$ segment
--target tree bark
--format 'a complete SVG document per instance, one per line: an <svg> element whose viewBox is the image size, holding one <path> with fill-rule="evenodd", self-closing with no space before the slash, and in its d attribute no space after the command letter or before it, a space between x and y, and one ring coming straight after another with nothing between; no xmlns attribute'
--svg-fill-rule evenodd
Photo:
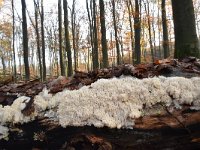
<svg viewBox="0 0 200 150"><path fill-rule="evenodd" d="M77 68L77 53L76 38L76 32L75 34L76 30L76 19L75 8L75 4L76 0L73 0L72 7L71 15L71 19L72 33L73 48L74 52L74 69L76 72Z"/></svg>
<svg viewBox="0 0 200 150"><path fill-rule="evenodd" d="M132 2L131 0L128 0L127 3L128 12L129 16L129 22L131 33L131 43L132 57L132 64L136 63L135 62L135 58L134 43L133 29L131 15L131 11L133 11Z"/></svg>
<svg viewBox="0 0 200 150"><path fill-rule="evenodd" d="M93 69L95 69L99 68L98 52L98 39L97 30L96 15L96 0L93 0L93 30L94 38L93 39L94 45L93 60Z"/></svg>
<svg viewBox="0 0 200 150"><path fill-rule="evenodd" d="M102 46L103 62L103 68L105 68L109 66L108 57L108 51L107 44L106 33L105 18L105 11L104 4L104 0L99 0L100 11L100 15L101 31L101 40Z"/></svg>
<svg viewBox="0 0 200 150"><path fill-rule="evenodd" d="M160 30L161 32L160 23L160 10L159 5L160 7L160 1L157 2L158 10L157 15L158 19L157 23L158 29L158 41L159 39L158 44L159 44L158 47L159 59L163 58L161 56L161 35ZM169 46L169 43L168 44Z"/></svg>
<svg viewBox="0 0 200 150"><path fill-rule="evenodd" d="M141 63L141 49L140 45L141 33L141 26L140 17L139 2L138 0L135 0L135 13L134 22L135 38L135 46L136 58L136 62L137 64Z"/></svg>
<svg viewBox="0 0 200 150"><path fill-rule="evenodd" d="M92 54L94 50L93 43L93 36L92 25L91 14L89 8L88 0L86 0L86 6L87 12L89 23L89 34L87 34L91 37L88 39L88 43L89 41L91 46L92 52ZM89 51L88 53L90 54Z"/></svg>
<svg viewBox="0 0 200 150"><path fill-rule="evenodd" d="M63 76L67 75L65 73L65 67L63 59L63 55L62 40L62 11L61 0L58 0L58 17L59 31L59 49L60 63L60 67L61 75Z"/></svg>
<svg viewBox="0 0 200 150"><path fill-rule="evenodd" d="M194 12L193 1L191 0L183 0L185 1L179 0L172 0L173 17L174 21L175 41L175 52L174 57L177 58L183 58L189 56L191 56L200 57L200 53L198 40L196 32L195 21Z"/></svg>
<svg viewBox="0 0 200 150"><path fill-rule="evenodd" d="M118 32L116 20L116 13L115 0L112 0L112 4L113 10L112 9L113 21L115 35L115 39L117 52L117 65L121 64L121 58L119 46Z"/></svg>
<svg viewBox="0 0 200 150"><path fill-rule="evenodd" d="M47 80L46 79L46 65L45 56L46 58L45 51L45 42L44 37L45 39L44 34L44 11L43 0L41 0L41 33L42 47L42 58L43 72L43 81Z"/></svg>
<svg viewBox="0 0 200 150"><path fill-rule="evenodd" d="M13 55L13 64L14 66L13 65L14 73L14 81L16 81L17 70L16 67L16 60L15 45L15 17L14 4L14 0L11 1L12 7L12 14L13 28L13 37L12 41Z"/></svg>
<svg viewBox="0 0 200 150"><path fill-rule="evenodd" d="M145 4L144 2L145 8L145 9L147 17L148 28L149 36L149 42L151 54L152 60L153 63L154 61L154 53L152 41L151 25L150 18L149 2L148 0L147 0Z"/></svg>
<svg viewBox="0 0 200 150"><path fill-rule="evenodd" d="M2 63L3 69L3 74L5 78L6 70L5 60L3 56L1 56Z"/></svg>
<svg viewBox="0 0 200 150"><path fill-rule="evenodd" d="M25 0L21 0L22 10L22 21L23 19L22 23L23 39L23 54L24 58L25 72L25 79L28 80L30 79L30 75L29 64L28 56L29 57L28 42L28 36L27 27L26 12L26 5Z"/></svg>
<svg viewBox="0 0 200 150"><path fill-rule="evenodd" d="M38 20L39 6L39 2L37 1L36 3L36 0L34 0L34 4L35 14L35 29L36 35L37 49L37 54L38 52L37 56L38 54L39 66L40 77L41 81L43 78L42 71L43 73L42 68L41 54L40 45L40 37L38 24Z"/></svg>
<svg viewBox="0 0 200 150"><path fill-rule="evenodd" d="M164 58L170 57L169 56L169 44L168 33L168 29L166 15L166 0L162 0L161 6L162 14L162 20L163 34L163 44L164 54Z"/></svg>
<svg viewBox="0 0 200 150"><path fill-rule="evenodd" d="M67 75L70 76L73 74L72 63L71 49L69 35L69 25L68 14L68 10L67 6L68 6L67 0L63 0L64 13L64 17L65 33L65 50L67 53L68 64L68 68Z"/></svg>

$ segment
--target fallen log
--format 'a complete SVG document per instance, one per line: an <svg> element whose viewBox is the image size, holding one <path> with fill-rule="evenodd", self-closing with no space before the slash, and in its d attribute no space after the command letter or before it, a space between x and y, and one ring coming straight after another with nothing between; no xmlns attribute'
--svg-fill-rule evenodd
<svg viewBox="0 0 200 150"><path fill-rule="evenodd" d="M93 83L100 79L106 79L115 77L126 76L126 75L136 77L140 79L162 75L169 77L174 76L183 76L188 78L195 77L199 77L198 72L190 71L195 69L195 70L199 71L197 64L200 60L189 58L180 62L176 60L170 60L158 61L153 64L147 64L135 66L129 65L128 64L109 68L96 70L88 73L78 72L72 77L70 78L61 77L50 82L45 83L41 83L37 80L20 85L7 84L6 86L7 98L4 91L6 87L0 87L0 92L4 94L1 99L0 104L9 108L16 109L14 112L18 113L19 111L23 118L14 118L16 122L7 123L0 125L0 130L5 131L9 130L6 136L0 133L1 140L0 141L0 149L85 149L103 149L107 150L114 149L194 149L200 149L200 111L195 107L199 106L198 101L199 95L195 96L194 97L195 102L178 105L175 100L187 101L187 97L181 100L180 96L174 96L172 91L167 93L173 102L166 106L161 102L151 106L150 103L142 103L141 107L146 109L139 116L131 119L134 124L131 129L127 129L119 125L120 129L105 127L107 126L96 127L92 124L88 124L84 126L70 126L71 121L67 126L63 126L57 113L59 108L52 106L57 105L53 101L54 94L62 91L67 88L69 90L79 89L88 84L88 90L95 88ZM19 100L14 100L17 95L29 96L20 99L20 103L16 102ZM149 94L150 99L153 92L149 87L153 84L148 84L148 89ZM24 118L31 122L21 124L18 120L23 120ZM122 104L126 103L126 95L119 95L123 99ZM63 101L65 99L56 94L58 99ZM71 103L77 104L74 96ZM35 97L44 98L44 102L39 100ZM47 89L42 91L42 90L46 85ZM77 109L81 114L81 108ZM80 101L84 98L80 96ZM188 92L186 89L183 94ZM13 120L12 116L9 120ZM198 92L198 89L193 88ZM68 106L63 103L63 106ZM84 103L80 106L85 106ZM162 77L160 81L163 81ZM157 89L157 83L155 85ZM4 120L8 120L6 117ZM79 121L85 121L80 119Z"/></svg>
<svg viewBox="0 0 200 150"><path fill-rule="evenodd" d="M184 127L170 114L151 116L136 119L134 128L130 130L126 129L112 129L105 127L101 128L97 128L93 126L75 127L71 127L63 128L57 123L49 119L45 118L40 118L30 123L23 125L16 125L10 132L10 138L8 141L4 140L0 140L0 147L3 149L79 149L103 149L107 150L116 149L171 149L200 149L200 113L195 111L193 112L188 111L186 107L185 110L176 112L178 118L182 118L182 122L186 125L186 128Z"/></svg>

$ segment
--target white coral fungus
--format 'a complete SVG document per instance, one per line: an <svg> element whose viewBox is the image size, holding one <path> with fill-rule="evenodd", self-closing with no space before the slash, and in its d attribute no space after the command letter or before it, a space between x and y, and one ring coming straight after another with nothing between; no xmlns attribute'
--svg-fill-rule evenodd
<svg viewBox="0 0 200 150"><path fill-rule="evenodd" d="M9 129L6 127L0 125L0 140L3 139L7 139L9 134Z"/></svg>
<svg viewBox="0 0 200 150"><path fill-rule="evenodd" d="M26 107L26 105L30 100L30 98L25 96L22 96L18 98L13 102L14 103L10 106L4 106L4 108L1 104L0 107L0 124L4 124L12 122L13 123L24 123L30 121L32 119L31 116L26 116L22 114L22 110Z"/></svg>
<svg viewBox="0 0 200 150"><path fill-rule="evenodd" d="M59 99L60 102L58 111L60 124L64 127L69 126L76 126L93 125L99 127L107 126L111 128L131 128L134 124L134 118L142 117L144 106L150 108L157 103L161 103L167 105L165 106L175 105L175 107L180 108L182 104L189 104L197 109L200 107L200 78L196 78L188 79L181 77L172 77L168 78L162 77L142 79L142 80L130 77L124 77L119 79L115 78L111 79L101 79L94 83L90 86L85 86L78 90L70 91L66 90L57 94L54 98Z"/></svg>
<svg viewBox="0 0 200 150"><path fill-rule="evenodd" d="M38 95L34 99L35 112L29 116L23 115L21 111L25 108L30 99L29 97L22 96L15 100L11 106L4 106L0 105L0 125L3 125L7 123L24 123L33 120L36 115L43 115L46 117L54 118L55 120L59 119L60 124L64 127L69 126L77 126L92 125L99 127L107 126L111 128L132 128L134 125L134 119L142 116L148 110L149 110L158 103L161 103L167 106L173 106L179 110L183 104L191 105L191 109L200 110L200 78L197 77L189 79L181 77L169 77L171 78L161 77L149 78L140 80L132 77L120 77L122 78L101 79L89 86L85 86L78 90L71 91L67 90L60 92L55 95L49 94L46 88ZM58 105L58 111L56 108ZM41 113L45 111L47 113Z"/></svg>

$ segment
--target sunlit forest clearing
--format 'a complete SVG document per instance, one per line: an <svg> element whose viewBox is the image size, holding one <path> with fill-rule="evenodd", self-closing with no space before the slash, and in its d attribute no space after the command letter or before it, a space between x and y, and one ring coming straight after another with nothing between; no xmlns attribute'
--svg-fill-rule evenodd
<svg viewBox="0 0 200 150"><path fill-rule="evenodd" d="M56 0L0 0L0 137L0 149L34 149L99 150L154 149L200 149L200 144L200 38L200 0Z"/></svg>

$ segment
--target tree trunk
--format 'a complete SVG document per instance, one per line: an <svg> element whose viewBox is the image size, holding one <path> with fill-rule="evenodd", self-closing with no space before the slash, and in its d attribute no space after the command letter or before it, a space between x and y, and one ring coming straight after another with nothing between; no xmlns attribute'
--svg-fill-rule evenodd
<svg viewBox="0 0 200 150"><path fill-rule="evenodd" d="M152 13L152 18L151 16L152 20L151 18L151 23L153 35L152 39L153 37L153 47L154 51L154 55L157 59L157 54L156 41L156 37L155 24L154 20L155 18L154 13L155 15L155 5L153 2L152 11L151 9Z"/></svg>
<svg viewBox="0 0 200 150"><path fill-rule="evenodd" d="M117 52L117 65L121 64L121 58L119 46L118 32L116 20L116 13L115 0L112 0L112 4L113 10L112 9L113 21L115 35L115 39Z"/></svg>
<svg viewBox="0 0 200 150"><path fill-rule="evenodd" d="M164 58L170 57L169 56L169 43L168 34L168 30L166 16L166 0L162 0L161 6L162 14L162 20L163 34L163 44L164 54Z"/></svg>
<svg viewBox="0 0 200 150"><path fill-rule="evenodd" d="M34 0L34 4L35 14L35 29L36 35L37 49L39 63L39 67L40 77L41 81L43 79L42 70L41 54L40 45L40 37L38 23L38 19L39 7L39 3L37 2L36 4L36 0Z"/></svg>
<svg viewBox="0 0 200 150"><path fill-rule="evenodd" d="M6 70L5 60L3 56L1 56L2 63L3 69L3 74L5 78Z"/></svg>
<svg viewBox="0 0 200 150"><path fill-rule="evenodd" d="M93 37L92 22L91 18L91 14L89 8L88 0L86 0L86 6L88 18L89 24L89 31L90 39L88 39L88 43L90 43L92 51L92 55L94 50ZM88 56L88 61L90 57L91 56ZM88 54L90 54L90 53L88 50ZM88 44L88 49L89 49L89 45ZM90 68L89 66L88 68Z"/></svg>
<svg viewBox="0 0 200 150"><path fill-rule="evenodd" d="M72 46L73 44L74 56L74 69L76 72L77 68L77 53L76 40L76 35L75 34L76 30L75 32L76 28L75 30L76 26L76 19L75 8L75 4L76 0L73 0L72 7L71 15L71 19L72 33L72 39L73 43Z"/></svg>
<svg viewBox="0 0 200 150"><path fill-rule="evenodd" d="M100 15L101 31L101 40L102 46L103 62L103 68L105 68L109 66L108 57L108 51L107 44L106 33L105 18L105 11L104 4L104 0L99 0L100 11Z"/></svg>
<svg viewBox="0 0 200 150"><path fill-rule="evenodd" d="M71 48L70 44L69 31L69 27L68 12L68 7L67 9L68 5L67 0L63 0L64 16L65 33L65 52L67 52L68 66L68 68L67 75L70 76L73 74L72 63Z"/></svg>
<svg viewBox="0 0 200 150"><path fill-rule="evenodd" d="M157 15L158 19L157 23L158 29L158 38L159 42L158 40L159 44L158 42L159 46L158 44L159 59L163 58L161 56L161 43L160 45L161 41L161 35L160 30L161 32L160 23L160 10L159 5L160 7L160 3L159 0L157 5L158 7L158 12L157 13L158 17ZM169 45L169 44L168 43L168 45Z"/></svg>
<svg viewBox="0 0 200 150"><path fill-rule="evenodd" d="M148 28L149 36L149 40L150 48L151 52L152 62L154 62L154 52L152 42L152 36L151 29L150 14L149 5L149 1L148 0L146 1L148 2L144 3L145 7L145 9L147 17Z"/></svg>
<svg viewBox="0 0 200 150"><path fill-rule="evenodd" d="M46 79L46 66L45 55L46 57L45 52L45 47L44 32L44 13L43 0L41 0L41 33L42 47L42 58L43 72L43 81L47 80Z"/></svg>
<svg viewBox="0 0 200 150"><path fill-rule="evenodd" d="M132 58L132 62L134 65L135 61L135 57L134 44L133 29L131 15L131 11L133 11L132 2L131 0L128 0L127 3L128 12L129 16L129 22L131 33L131 44Z"/></svg>
<svg viewBox="0 0 200 150"><path fill-rule="evenodd" d="M141 26L140 17L139 2L138 0L135 0L135 13L134 22L135 38L135 46L136 58L136 62L137 64L141 63L141 49L140 45L141 33Z"/></svg>
<svg viewBox="0 0 200 150"><path fill-rule="evenodd" d="M80 25L78 22L75 27L75 31L76 35L75 33L75 38L76 52L76 66L78 69L79 65L79 50L78 52L79 48L80 43L79 45L80 37Z"/></svg>
<svg viewBox="0 0 200 150"><path fill-rule="evenodd" d="M96 16L96 0L93 0L93 28L94 40L93 38L94 45L93 60L93 69L95 69L99 68L98 53L98 40L97 31Z"/></svg>
<svg viewBox="0 0 200 150"><path fill-rule="evenodd" d="M60 63L60 67L61 75L63 76L67 75L65 73L65 67L63 59L63 55L62 40L62 11L61 0L58 0L58 17L59 31L59 49Z"/></svg>
<svg viewBox="0 0 200 150"><path fill-rule="evenodd" d="M29 64L28 56L29 57L28 42L28 38L27 27L26 12L26 5L25 0L21 0L22 10L22 18L23 22L22 22L23 38L23 54L24 58L25 72L25 79L28 80L30 79L30 75Z"/></svg>
<svg viewBox="0 0 200 150"><path fill-rule="evenodd" d="M17 70L16 69L16 61L15 46L15 17L14 4L14 0L11 1L12 5L12 13L13 17L12 15L13 23L13 40L12 38L13 42L12 40L13 44L12 42L13 54L13 63L14 67L13 65L14 71L14 81L16 81Z"/></svg>
<svg viewBox="0 0 200 150"><path fill-rule="evenodd" d="M177 58L183 58L189 56L191 56L200 57L200 53L198 40L196 32L195 21L194 12L193 1L191 0L172 0L173 17L174 21L175 41L175 53L174 57Z"/></svg>

